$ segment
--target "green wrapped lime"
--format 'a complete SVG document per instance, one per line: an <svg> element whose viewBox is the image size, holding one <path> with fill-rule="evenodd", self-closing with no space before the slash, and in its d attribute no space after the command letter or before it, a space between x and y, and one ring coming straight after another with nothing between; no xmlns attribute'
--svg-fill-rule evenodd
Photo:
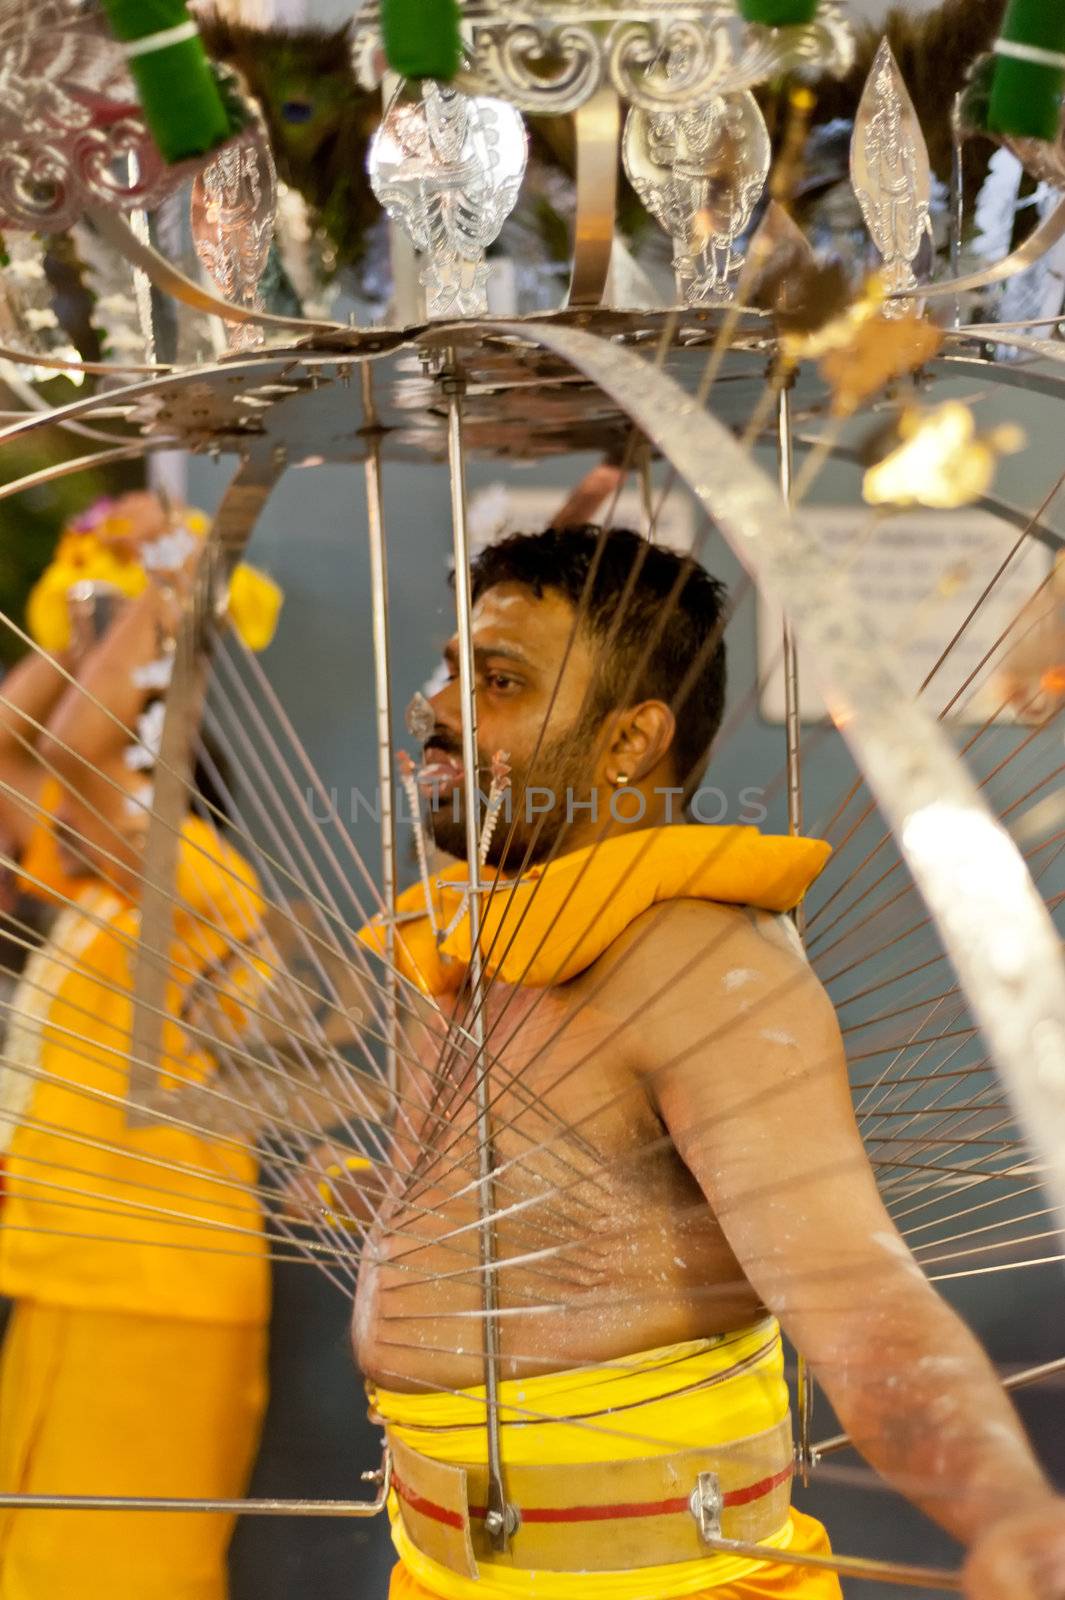
<svg viewBox="0 0 1065 1600"><path fill-rule="evenodd" d="M128 67L137 89L145 119L164 158L172 163L204 153L224 141L231 132L230 120L196 26L182 0L102 0L114 35L125 47Z"/></svg>
<svg viewBox="0 0 1065 1600"><path fill-rule="evenodd" d="M996 46L987 124L993 132L1053 141L1058 134L1065 81L1065 7L1057 0L1011 0L1003 23L1001 37Z"/></svg>
<svg viewBox="0 0 1065 1600"><path fill-rule="evenodd" d="M382 41L386 57L393 72L411 79L431 78L446 82L453 78L459 66L461 49L458 0L381 0L380 19Z"/></svg>
<svg viewBox="0 0 1065 1600"><path fill-rule="evenodd" d="M746 21L772 27L798 26L810 24L816 15L818 0L738 0L738 9Z"/></svg>

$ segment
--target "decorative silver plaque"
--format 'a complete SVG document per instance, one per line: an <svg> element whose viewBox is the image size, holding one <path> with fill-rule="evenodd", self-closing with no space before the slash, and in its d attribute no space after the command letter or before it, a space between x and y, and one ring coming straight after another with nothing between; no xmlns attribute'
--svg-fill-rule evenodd
<svg viewBox="0 0 1065 1600"><path fill-rule="evenodd" d="M266 266L273 236L278 186L273 158L265 137L251 136L226 146L197 176L192 192L191 227L197 255L206 271L224 298L253 311L264 309L259 287ZM227 336L232 349L247 349L263 343L263 328L250 324L227 324Z"/></svg>
<svg viewBox="0 0 1065 1600"><path fill-rule="evenodd" d="M852 184L871 238L883 259L888 290L912 289L917 283L913 265L929 226L931 175L927 149L912 101L886 38L880 44L863 91L851 141L850 164ZM888 302L886 310L902 315L907 309L907 301Z"/></svg>

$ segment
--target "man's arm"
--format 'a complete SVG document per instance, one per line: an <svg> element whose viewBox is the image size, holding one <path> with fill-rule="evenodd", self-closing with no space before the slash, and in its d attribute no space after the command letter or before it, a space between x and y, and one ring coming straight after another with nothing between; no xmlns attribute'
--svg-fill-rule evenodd
<svg viewBox="0 0 1065 1600"><path fill-rule="evenodd" d="M46 725L70 684L61 666L71 667L65 657L59 664L35 649L6 674L0 684L0 824L16 855L24 848L37 822L36 806L46 774L37 753L42 729Z"/></svg>
<svg viewBox="0 0 1065 1600"><path fill-rule="evenodd" d="M42 758L65 786L62 816L76 836L99 847L102 873L136 896L139 886L139 851L126 802L138 784L125 759L125 752L135 738L137 718L153 692L138 680L138 670L155 661L173 622L163 593L151 583L138 599L127 604L101 641L88 652L79 671L77 683L68 687L58 704L39 746Z"/></svg>
<svg viewBox="0 0 1065 1600"><path fill-rule="evenodd" d="M69 762L66 754L40 730L51 725L51 731L75 746L81 738L101 735L100 713L86 718L87 700L71 684L69 674L78 675L86 655L91 653L91 641L84 624L71 617L71 646L54 661L45 654L34 650L0 682L0 824L19 850L26 844L38 818L32 803L20 805L10 791L15 790L30 802L36 802L48 772L45 759L58 768ZM146 490L125 494L115 505L115 524L124 526L125 538L112 540L114 549L129 555L166 530L167 516L157 495ZM92 762L92 749L81 752Z"/></svg>
<svg viewBox="0 0 1065 1600"><path fill-rule="evenodd" d="M341 1050L381 1025L360 969L344 953L336 934L307 901L296 901L267 907L264 913L259 981L252 982L235 1018L233 975L211 974L187 996L181 1018L193 1045L216 1055L219 1069L208 1085L226 1097L218 1101L197 1085L178 1085L168 1093L167 1107L217 1130L233 1133L238 1122L243 1133L258 1138L275 1125L283 1131L291 1124L301 1133L324 1141L328 1130L342 1126L347 1134L357 1125L383 1129L394 1116L394 1097L379 1076L344 1059ZM331 1153L311 1168L319 1175L337 1157L325 1142L320 1148ZM314 1190L298 1183L292 1189L304 1198ZM313 1216L319 1216L323 1204L313 1191ZM246 969L243 954L235 952L237 973ZM365 1169L360 1169L359 1187L366 1186ZM236 1111L233 1100L247 1110Z"/></svg>
<svg viewBox="0 0 1065 1600"><path fill-rule="evenodd" d="M857 1447L884 1476L968 1546L1013 1513L1049 1517L1050 1539L1065 1559L1065 1519L983 1350L923 1277L883 1205L853 1115L840 1035L831 1003L804 960L764 931L770 919L709 904L679 902L658 910L655 933L632 952L639 989L651 993L669 970L680 975L641 1022L646 1087L686 1164L698 1181L751 1284L810 1362ZM1026 1593L1016 1569L1011 1595ZM1059 1588L1032 1588L1032 1594L1059 1594Z"/></svg>

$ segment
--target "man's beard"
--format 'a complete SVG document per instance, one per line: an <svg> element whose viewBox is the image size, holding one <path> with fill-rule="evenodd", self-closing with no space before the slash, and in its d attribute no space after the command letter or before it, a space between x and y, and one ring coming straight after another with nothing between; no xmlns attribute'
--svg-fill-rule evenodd
<svg viewBox="0 0 1065 1600"><path fill-rule="evenodd" d="M542 862L565 845L564 835L574 819L593 815L590 808L596 737L602 720L596 715L588 715L577 728L541 746L531 773L512 765L509 790L505 794L487 856L488 865L511 872ZM431 797L429 823L436 847L459 860L467 860L466 787L464 783L445 796ZM478 837L483 827L492 778L481 752L478 779Z"/></svg>

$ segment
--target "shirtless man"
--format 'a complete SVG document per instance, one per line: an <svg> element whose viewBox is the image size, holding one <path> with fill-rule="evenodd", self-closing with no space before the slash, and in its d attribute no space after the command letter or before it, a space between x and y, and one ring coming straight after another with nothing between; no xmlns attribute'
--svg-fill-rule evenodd
<svg viewBox="0 0 1065 1600"><path fill-rule="evenodd" d="M506 540L473 564L478 749L485 770L497 750L510 753L515 823L499 825L491 858L509 884L529 861L538 869L537 891L500 889L486 911L487 1039L496 1211L505 1490L522 1519L506 1550L486 1532L481 1270L466 923L443 942L407 919L402 926L407 971L434 994L452 1029L427 1066L408 1062L401 1084L391 1195L368 1234L356 1304L355 1351L395 1450L394 1536L401 1555L392 1597L534 1594L579 1600L586 1573L612 1585L596 1595L826 1596L840 1591L822 1571L737 1560L703 1545L686 1496L707 1467L725 1490L724 1534L824 1554L824 1537L777 1498L788 1473L773 1318L806 1357L854 1442L875 1468L968 1547L965 1591L975 1600L1065 1597L1065 1504L1054 1496L982 1349L922 1276L883 1206L852 1113L842 1043L832 1007L778 913L796 900L823 860L814 842L761 841L749 831L670 826L699 777L723 708L722 590L700 569L618 530L596 555L596 530L574 529ZM466 859L457 646L452 640L422 769L439 846ZM759 1398L723 1425L720 1398L753 1370L762 1382ZM632 1501L658 1502L652 1470L668 1452L669 1514L635 1516ZM589 1405L584 1379L598 1363L596 1405ZM460 902L457 888L440 908L442 926ZM400 902L416 909L421 886Z"/></svg>

